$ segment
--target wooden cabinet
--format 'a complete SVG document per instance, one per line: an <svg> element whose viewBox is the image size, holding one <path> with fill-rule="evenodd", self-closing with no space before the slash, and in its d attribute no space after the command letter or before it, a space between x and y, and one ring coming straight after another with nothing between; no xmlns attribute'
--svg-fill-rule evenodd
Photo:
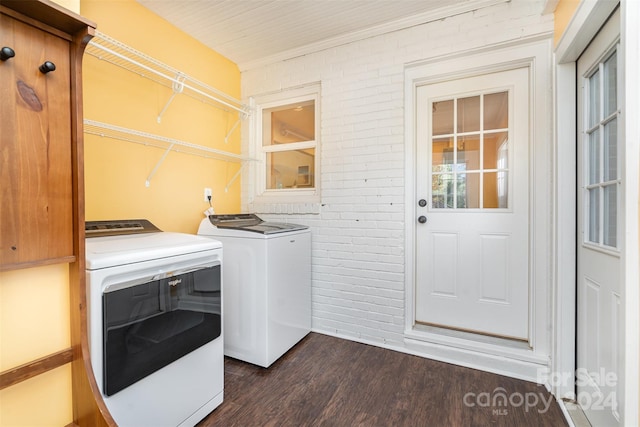
<svg viewBox="0 0 640 427"><path fill-rule="evenodd" d="M71 351L73 413L74 425L97 427L116 425L103 402L92 371L88 348L84 230L84 202L81 70L83 52L95 31L95 24L63 8L50 0L0 0L0 114L0 271L64 262L69 263L71 348L21 366L15 370L2 373L0 380L9 380L13 384L68 362Z"/></svg>
<svg viewBox="0 0 640 427"><path fill-rule="evenodd" d="M45 8L52 5L47 2L0 0L0 48L4 48L0 63L0 271L63 262L73 262L78 258L77 247L74 243L74 222L77 218L77 194L73 194L76 180L74 163L77 150L79 120L77 114L79 91L79 63L91 26L85 21L63 14L59 6L47 15Z"/></svg>

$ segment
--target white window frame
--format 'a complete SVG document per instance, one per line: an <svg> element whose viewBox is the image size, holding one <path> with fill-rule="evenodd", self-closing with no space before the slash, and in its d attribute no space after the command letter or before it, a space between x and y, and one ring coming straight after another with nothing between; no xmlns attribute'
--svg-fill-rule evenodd
<svg viewBox="0 0 640 427"><path fill-rule="evenodd" d="M261 211L260 206L264 207L268 206L273 207L279 204L304 204L320 202L320 169L320 84L313 84L292 89L288 89L275 93L254 97L255 109L254 131L251 140L251 151L258 162L255 162L255 175L253 202L253 211ZM315 140L288 144L280 146L263 146L263 111L274 107L314 100L315 118L315 127L314 132ZM309 148L315 148L313 188L277 189L268 189L266 183L267 156L271 153Z"/></svg>

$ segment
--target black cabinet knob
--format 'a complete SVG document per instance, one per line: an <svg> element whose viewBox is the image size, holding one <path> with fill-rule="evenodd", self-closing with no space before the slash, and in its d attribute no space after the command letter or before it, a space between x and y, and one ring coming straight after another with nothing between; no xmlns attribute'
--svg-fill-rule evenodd
<svg viewBox="0 0 640 427"><path fill-rule="evenodd" d="M424 199L420 199L418 203L420 207L425 207L427 205L427 201Z"/></svg>
<svg viewBox="0 0 640 427"><path fill-rule="evenodd" d="M54 63L49 61L45 61L41 66L40 64L39 70L44 74L48 73L52 71L55 71L56 67Z"/></svg>
<svg viewBox="0 0 640 427"><path fill-rule="evenodd" d="M422 216L418 217L418 222L422 224L426 223L427 222L427 218L425 216Z"/></svg>
<svg viewBox="0 0 640 427"><path fill-rule="evenodd" d="M5 46L0 49L0 60L5 61L15 56L15 52L12 48L8 47Z"/></svg>

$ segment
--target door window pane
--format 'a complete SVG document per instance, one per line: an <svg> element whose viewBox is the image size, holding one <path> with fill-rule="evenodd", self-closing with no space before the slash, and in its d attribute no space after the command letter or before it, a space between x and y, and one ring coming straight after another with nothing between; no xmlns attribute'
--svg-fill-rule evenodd
<svg viewBox="0 0 640 427"><path fill-rule="evenodd" d="M600 72L596 71L589 79L589 118L588 127L590 128L597 124L600 120L600 104L601 100L600 95Z"/></svg>
<svg viewBox="0 0 640 427"><path fill-rule="evenodd" d="M603 230L603 243L608 246L616 247L617 243L617 184L613 184L604 187L604 216L603 221L604 225Z"/></svg>
<svg viewBox="0 0 640 427"><path fill-rule="evenodd" d="M605 110L604 115L609 116L617 110L617 54L614 52L604 64L604 100Z"/></svg>
<svg viewBox="0 0 640 427"><path fill-rule="evenodd" d="M457 208L480 208L480 173L467 173L458 175L457 196Z"/></svg>
<svg viewBox="0 0 640 427"><path fill-rule="evenodd" d="M457 147L458 147L457 154L458 163L464 163L466 166L465 170L478 170L480 167L480 142L479 135L472 136L465 136L459 137Z"/></svg>
<svg viewBox="0 0 640 427"><path fill-rule="evenodd" d="M501 133L489 134L485 134L484 138L483 165L484 169L504 169L508 167L508 144L507 140L508 134L507 132L499 132Z"/></svg>
<svg viewBox="0 0 640 427"><path fill-rule="evenodd" d="M444 135L453 134L454 115L453 100L447 100L445 101L433 102L432 107L432 117L433 135Z"/></svg>
<svg viewBox="0 0 640 427"><path fill-rule="evenodd" d="M588 146L588 184L594 184L600 182L600 146L599 129L589 135Z"/></svg>
<svg viewBox="0 0 640 427"><path fill-rule="evenodd" d="M447 137L445 138L434 138L432 141L432 163L434 170L438 167L442 165L449 164L453 164L454 151L453 148L454 144L453 137Z"/></svg>
<svg viewBox="0 0 640 427"><path fill-rule="evenodd" d="M434 174L432 177L432 204L433 208L453 208L454 206L453 202L454 198L454 175L452 174Z"/></svg>
<svg viewBox="0 0 640 427"><path fill-rule="evenodd" d="M599 214L600 212L600 188L592 188L588 190L589 215L588 224L588 239L590 242L597 243L599 242L600 222Z"/></svg>
<svg viewBox="0 0 640 427"><path fill-rule="evenodd" d="M618 178L617 164L618 160L617 151L617 120L615 119L604 125L604 154L605 158L604 165L604 181L614 180Z"/></svg>
<svg viewBox="0 0 640 427"><path fill-rule="evenodd" d="M484 174L484 193L483 195L484 207L489 208L499 208L498 196L497 173L493 172L489 172Z"/></svg>
<svg viewBox="0 0 640 427"><path fill-rule="evenodd" d="M473 97L457 99L457 133L470 132L476 132L480 130L480 96L475 96Z"/></svg>
<svg viewBox="0 0 640 427"><path fill-rule="evenodd" d="M505 171L498 171L497 174L497 181L498 203L498 208L508 208L508 173Z"/></svg>
<svg viewBox="0 0 640 427"><path fill-rule="evenodd" d="M502 129L508 127L508 92L501 92L499 93L484 95L484 101L483 122L484 130Z"/></svg>

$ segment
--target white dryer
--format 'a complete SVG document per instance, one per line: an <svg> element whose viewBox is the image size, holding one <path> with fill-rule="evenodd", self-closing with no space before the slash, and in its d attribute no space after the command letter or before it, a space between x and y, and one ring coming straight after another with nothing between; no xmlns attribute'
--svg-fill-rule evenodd
<svg viewBox="0 0 640 427"><path fill-rule="evenodd" d="M188 234L163 232L145 219L115 221L92 221L86 223L86 264L89 334L91 362L97 383L107 408L120 427L192 427L222 403L224 379L221 292L222 244L215 240Z"/></svg>
<svg viewBox="0 0 640 427"><path fill-rule="evenodd" d="M222 242L224 258L223 269L223 303L224 355L264 367L269 366L310 332L311 326L311 234L309 228L301 225L266 222L253 214L212 215L202 220L198 231L199 235L212 237Z"/></svg>

